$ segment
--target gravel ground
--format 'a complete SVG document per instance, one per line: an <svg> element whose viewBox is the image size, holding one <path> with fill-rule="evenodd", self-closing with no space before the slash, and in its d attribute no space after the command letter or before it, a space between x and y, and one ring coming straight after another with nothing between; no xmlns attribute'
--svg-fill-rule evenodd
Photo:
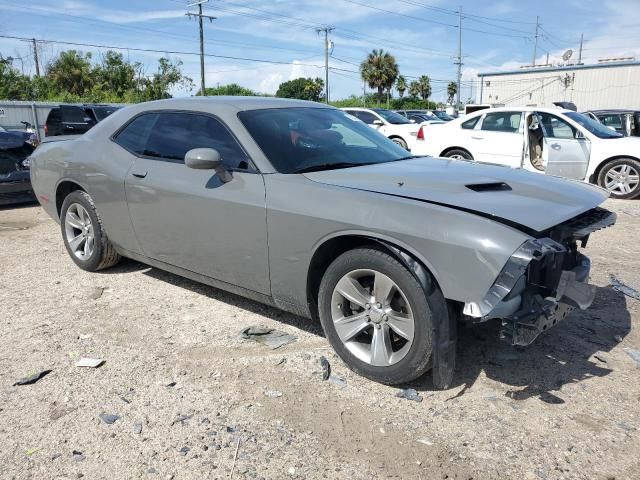
<svg viewBox="0 0 640 480"><path fill-rule="evenodd" d="M128 260L104 273L92 274L79 270L66 255L57 225L37 206L0 210L0 478L5 479L177 479L280 478L525 479L640 479L640 369L624 349L640 350L640 333L633 326L640 317L639 302L609 288L609 273L635 288L640 288L640 264L637 232L640 225L640 202L608 202L619 214L618 225L593 235L586 252L593 260L593 282L600 287L592 309L574 314L524 350L499 343L497 327L489 323L461 331L457 374L450 390L434 391L430 374L411 385L422 397L421 403L396 397L397 389L373 383L350 372L330 349L318 325L289 314ZM272 327L297 336L297 341L275 350L239 337L241 329L254 325ZM33 385L12 386L20 378L46 369L52 372ZM106 361L99 369L75 367L80 357L99 357ZM333 380L323 382L319 359L324 355L331 363ZM104 413L120 417L110 425L99 418Z"/></svg>

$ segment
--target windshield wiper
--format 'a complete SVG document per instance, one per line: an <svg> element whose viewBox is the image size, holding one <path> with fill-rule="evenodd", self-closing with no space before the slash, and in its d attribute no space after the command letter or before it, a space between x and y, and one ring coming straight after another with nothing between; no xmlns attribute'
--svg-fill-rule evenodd
<svg viewBox="0 0 640 480"><path fill-rule="evenodd" d="M305 173L317 171L346 168L361 166L369 165L372 163L362 163L340 162L334 163L329 163L314 165L302 168L294 171L294 173Z"/></svg>

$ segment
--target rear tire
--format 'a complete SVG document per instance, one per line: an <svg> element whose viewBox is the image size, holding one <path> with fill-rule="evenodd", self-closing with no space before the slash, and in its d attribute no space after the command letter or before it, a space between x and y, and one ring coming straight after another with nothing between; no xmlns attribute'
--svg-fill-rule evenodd
<svg viewBox="0 0 640 480"><path fill-rule="evenodd" d="M467 151L462 149L453 149L448 151L442 156L446 158L459 159L473 160L473 156Z"/></svg>
<svg viewBox="0 0 640 480"><path fill-rule="evenodd" d="M101 219L96 209L93 199L85 191L75 190L65 197L61 208L60 221L61 231L65 246L71 258L81 269L92 272L108 268L118 263L121 258L109 240L104 229Z"/></svg>
<svg viewBox="0 0 640 480"><path fill-rule="evenodd" d="M336 352L353 371L374 381L391 385L406 383L423 375L430 367L433 345L433 324L443 320L435 315L447 315L446 303L440 289L432 282L431 292L427 293L409 270L390 254L374 248L358 248L342 254L328 267L321 281L318 300L320 320L327 338ZM382 344L387 354L379 354ZM348 289L355 284L355 290Z"/></svg>
<svg viewBox="0 0 640 480"><path fill-rule="evenodd" d="M622 158L606 163L599 174L597 179L598 185L610 192L611 198L622 199L631 199L640 196L640 161L630 158Z"/></svg>
<svg viewBox="0 0 640 480"><path fill-rule="evenodd" d="M408 150L408 146L407 144L402 138L398 137L394 137L390 138L392 141L402 147L403 149Z"/></svg>

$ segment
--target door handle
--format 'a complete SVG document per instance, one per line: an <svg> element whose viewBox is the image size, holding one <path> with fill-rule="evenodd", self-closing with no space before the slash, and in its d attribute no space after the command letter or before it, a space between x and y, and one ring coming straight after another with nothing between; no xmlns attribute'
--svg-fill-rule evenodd
<svg viewBox="0 0 640 480"><path fill-rule="evenodd" d="M132 175L135 177L140 178L145 178L147 175L147 171L132 171Z"/></svg>
<svg viewBox="0 0 640 480"><path fill-rule="evenodd" d="M561 149L561 145L557 143L553 143L552 145L551 143L551 148L553 148L555 150L559 150Z"/></svg>
<svg viewBox="0 0 640 480"><path fill-rule="evenodd" d="M478 137L472 136L471 138L475 140L481 140L485 138L483 137Z"/></svg>

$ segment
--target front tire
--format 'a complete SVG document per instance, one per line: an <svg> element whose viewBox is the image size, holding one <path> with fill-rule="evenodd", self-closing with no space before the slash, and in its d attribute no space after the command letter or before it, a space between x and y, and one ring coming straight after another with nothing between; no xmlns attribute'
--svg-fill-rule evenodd
<svg viewBox="0 0 640 480"><path fill-rule="evenodd" d="M81 269L92 272L110 267L118 263L120 257L106 235L103 225L92 198L86 192L77 190L72 192L64 199L61 210L60 221L61 230L65 246L71 258Z"/></svg>
<svg viewBox="0 0 640 480"><path fill-rule="evenodd" d="M431 293L426 293L414 275L395 258L383 251L372 248L358 248L342 254L329 266L322 279L318 298L320 319L326 336L334 349L350 368L359 374L378 382L391 385L404 383L420 377L429 369L433 347L433 324L442 320L434 315L447 315L446 303L438 287L432 282Z"/></svg>
<svg viewBox="0 0 640 480"><path fill-rule="evenodd" d="M614 160L608 163L603 167L598 176L598 185L609 191L612 198L621 199L632 199L640 195L640 162L631 158L624 158Z"/></svg>

